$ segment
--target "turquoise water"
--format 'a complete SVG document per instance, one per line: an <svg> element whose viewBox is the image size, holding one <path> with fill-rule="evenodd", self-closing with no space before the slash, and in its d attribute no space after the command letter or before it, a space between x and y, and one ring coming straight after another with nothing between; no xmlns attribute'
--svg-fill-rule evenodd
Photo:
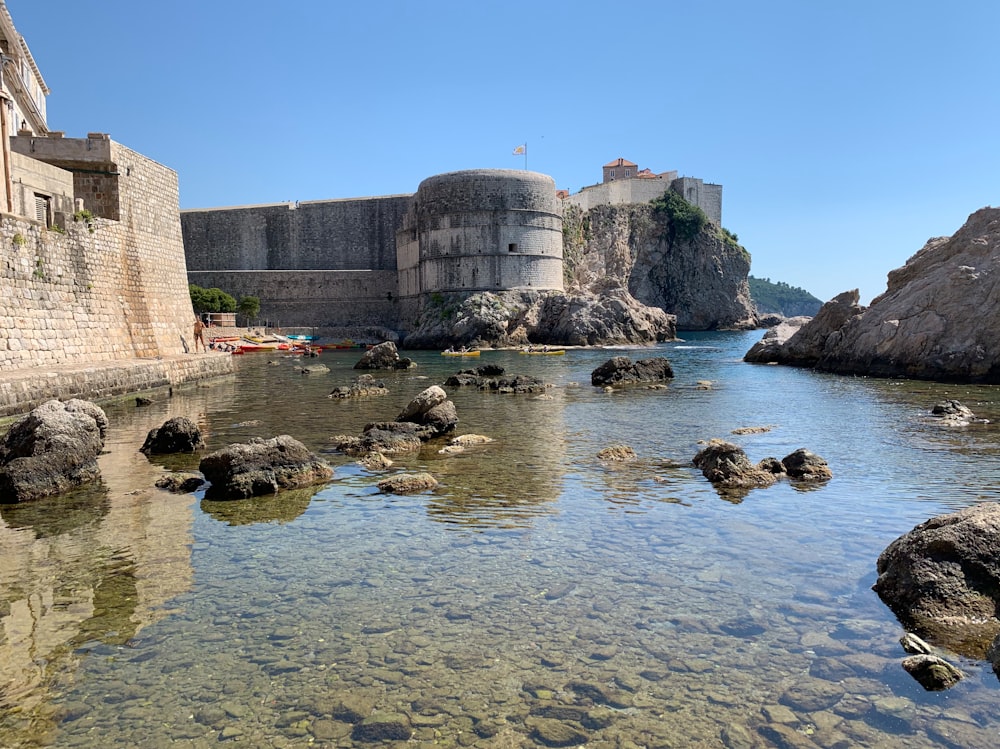
<svg viewBox="0 0 1000 749"><path fill-rule="evenodd" d="M356 746L368 743L354 723L363 714L388 714L384 723L425 745L503 747L581 744L593 747L784 746L996 746L998 681L987 664L950 655L969 677L947 693L927 693L901 669L900 625L871 590L878 553L894 538L935 514L998 497L1000 389L827 376L802 370L742 364L741 357L761 333L696 334L652 349L571 351L561 358L491 352L463 361L417 352L418 369L383 375L390 395L360 400L329 400L330 389L350 382L359 351L324 352L329 375L301 375L298 360L261 354L239 358L236 377L160 397L151 407L108 406L111 426L100 486L57 501L0 509L0 619L0 746L213 746L228 740L249 746ZM254 436L293 435L336 465L335 481L325 487L240 502L207 502L197 495L171 495L152 487L164 470L196 470L196 455L149 460L137 451L147 431L176 414L200 423L211 449ZM404 497L381 496L374 484L381 478L331 450L333 435L359 433L368 422L392 419L417 392L462 368L489 362L553 384L543 397L449 389L460 416L458 432L488 435L495 441L448 457L437 444L396 460L389 472L427 470L441 482L433 493ZM834 480L810 490L784 483L739 497L721 497L690 464L701 439L734 440L755 460L805 447L828 459ZM619 353L669 357L677 375L667 388L605 392L588 384L592 369ZM928 416L932 404L953 396L994 422L949 430ZM596 453L613 444L629 444L640 457L634 464L602 464ZM733 429L767 426L768 432L734 436Z"/></svg>

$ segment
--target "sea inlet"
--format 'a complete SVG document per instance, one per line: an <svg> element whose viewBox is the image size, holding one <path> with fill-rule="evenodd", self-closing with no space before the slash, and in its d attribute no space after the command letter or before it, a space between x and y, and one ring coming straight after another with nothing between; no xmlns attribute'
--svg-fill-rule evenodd
<svg viewBox="0 0 1000 749"><path fill-rule="evenodd" d="M933 516L1000 495L1000 388L844 377L741 362L758 332L687 334L685 340L644 349L572 350L562 357L492 350L467 361L417 351L415 369L381 375L389 395L338 401L327 394L355 377L359 350L323 352L330 373L302 375L302 359L264 352L239 358L235 376L157 397L145 408L126 401L106 406L110 427L99 485L56 499L0 509L0 746L11 747L413 746L510 747L995 747L1000 729L1000 683L988 663L946 654L968 677L947 692L927 692L902 669L901 626L872 591L877 556L893 539ZM148 430L179 414L197 421L211 449L250 438L290 434L332 462L336 478L325 486L245 501L214 502L153 487L163 472L197 470L198 454L148 459L138 451ZM438 453L444 442L395 459L391 471L429 471L441 484L433 493L390 497L375 488L381 477L331 449L334 435L360 433L366 423L393 419L415 394L461 369L491 363L553 384L542 397L447 388L461 418L457 434L478 433L495 440L452 455ZM835 478L819 486L785 483L739 495L719 494L690 463L702 440L736 441L754 461L804 447L827 459ZM616 354L671 359L676 377L667 387L605 391L590 386L590 371ZM929 415L934 403L954 397L991 422L948 428ZM597 453L620 443L633 447L639 459L626 463L602 462Z"/></svg>

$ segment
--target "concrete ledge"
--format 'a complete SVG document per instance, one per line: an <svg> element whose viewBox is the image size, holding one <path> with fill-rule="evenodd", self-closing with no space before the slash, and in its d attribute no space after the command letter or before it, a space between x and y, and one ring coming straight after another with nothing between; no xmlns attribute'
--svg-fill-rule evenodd
<svg viewBox="0 0 1000 749"><path fill-rule="evenodd" d="M233 372L233 359L231 355L219 353L207 353L149 359L139 359L32 369L0 373L0 418L26 413L47 400L80 398L94 401L165 386L173 386L208 378L228 375Z"/></svg>

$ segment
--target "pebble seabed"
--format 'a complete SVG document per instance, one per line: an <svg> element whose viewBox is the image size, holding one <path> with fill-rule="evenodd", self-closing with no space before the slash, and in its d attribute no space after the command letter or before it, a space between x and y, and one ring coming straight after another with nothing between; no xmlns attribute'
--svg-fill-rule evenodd
<svg viewBox="0 0 1000 749"><path fill-rule="evenodd" d="M996 679L985 664L951 657L970 677L947 693L925 693L901 668L900 627L870 591L876 552L920 516L865 518L853 508L833 512L829 502L859 489L854 482L809 490L783 484L727 502L681 460L641 458L626 464L602 464L595 455L623 434L588 435L589 419L568 416L582 403L606 394L559 383L544 397L467 394L458 411L474 417L474 398L506 398L560 429L547 447L518 448L494 421L495 441L450 458L430 451L400 459L405 470L427 469L443 483L435 493L404 497L383 496L373 486L381 476L344 460L331 486L236 503L152 494L132 502L167 502L187 542L174 550L191 579L153 614L138 615L135 600L158 570L100 535L101 518L81 520L59 537L65 556L77 552L102 573L92 591L78 596L71 578L57 594L31 604L47 615L63 606L67 622L81 606L89 615L33 666L41 675L28 694L4 693L0 744L12 747L214 747L226 743L258 747L322 746L611 747L996 747ZM691 379L670 384L694 398L715 398ZM641 413L670 390L630 395ZM30 638L6 618L6 642ZM244 425L235 423L212 438L227 440ZM837 468L845 458L813 444ZM147 424L137 420L127 442L142 434ZM490 432L486 419L469 431ZM773 430L749 439L775 440Z"/></svg>

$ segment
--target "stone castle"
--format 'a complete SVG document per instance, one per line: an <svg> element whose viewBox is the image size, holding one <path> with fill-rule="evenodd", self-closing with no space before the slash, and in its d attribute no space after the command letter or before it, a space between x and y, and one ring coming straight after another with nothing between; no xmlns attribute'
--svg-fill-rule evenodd
<svg viewBox="0 0 1000 749"><path fill-rule="evenodd" d="M721 187L668 172L656 175L623 158L604 166L604 181L573 195L557 190L551 176L524 170L468 170L437 175L422 181L415 194L181 211L181 219L189 282L208 288L217 287L236 297L255 296L261 300L261 315L275 326L332 329L375 327L406 332L430 298L437 294L487 291L563 289L563 206L574 205L585 211L602 204L648 202L670 189L702 208L711 220L721 225Z"/></svg>
<svg viewBox="0 0 1000 749"><path fill-rule="evenodd" d="M193 320L180 227L177 173L96 132L74 140L49 129L46 118L47 87L23 37L18 34L5 4L0 3L0 158L4 172L0 184L0 394L0 415L27 410L50 397L100 397L189 381L207 375L232 371L228 357L186 357Z"/></svg>

